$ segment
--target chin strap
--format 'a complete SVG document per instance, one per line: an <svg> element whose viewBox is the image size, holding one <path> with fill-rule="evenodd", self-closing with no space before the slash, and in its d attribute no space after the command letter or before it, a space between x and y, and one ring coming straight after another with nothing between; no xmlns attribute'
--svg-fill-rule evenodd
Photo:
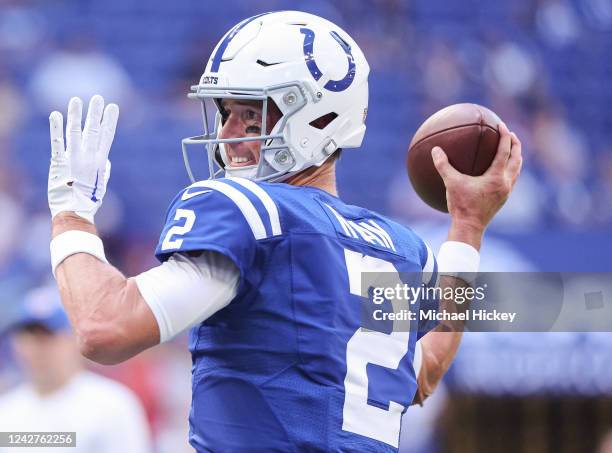
<svg viewBox="0 0 612 453"><path fill-rule="evenodd" d="M225 169L226 165L222 157L221 151L220 148L222 144L218 144L220 145L217 145L215 150L214 153L214 159L219 166L223 169Z"/></svg>
<svg viewBox="0 0 612 453"><path fill-rule="evenodd" d="M226 177L231 178L237 178L254 179L256 176L258 165L250 165L250 166L234 168L227 166L225 168Z"/></svg>

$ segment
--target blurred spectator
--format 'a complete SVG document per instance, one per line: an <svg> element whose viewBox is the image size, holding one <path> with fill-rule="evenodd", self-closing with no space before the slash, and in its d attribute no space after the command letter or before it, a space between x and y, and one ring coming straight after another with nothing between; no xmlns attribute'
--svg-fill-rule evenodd
<svg viewBox="0 0 612 453"><path fill-rule="evenodd" d="M612 4L607 0L582 0L581 3L582 10L586 17L590 25L603 30L612 27Z"/></svg>
<svg viewBox="0 0 612 453"><path fill-rule="evenodd" d="M528 53L526 49L513 42L506 42L501 45L494 48L489 59L488 71L490 79L489 83L508 97L524 95L532 86L536 81L536 66L532 56Z"/></svg>
<svg viewBox="0 0 612 453"><path fill-rule="evenodd" d="M491 225L491 230L501 231L518 232L531 231L537 228L542 220L543 208L545 202L545 198L543 194L544 188L540 181L528 170L523 170L514 190L506 203L494 220Z"/></svg>
<svg viewBox="0 0 612 453"><path fill-rule="evenodd" d="M545 177L549 187L554 189L552 202L555 209L555 215L564 223L580 225L588 222L591 206L591 195L583 184L587 174L588 155L586 143L579 131L559 113L547 110L538 113L534 121L534 140L532 152L537 162L545 171Z"/></svg>
<svg viewBox="0 0 612 453"><path fill-rule="evenodd" d="M17 244L14 239L18 231L22 224L23 216L23 212L19 204L8 195L0 190L0 211L2 214L0 217L0 230L3 234L0 234L0 272L12 257L12 254ZM0 178L2 173L0 170Z"/></svg>
<svg viewBox="0 0 612 453"><path fill-rule="evenodd" d="M594 219L597 225L608 224L612 221L612 147L607 147L599 156L597 168L598 168L599 177L597 183L595 194L595 200L593 204L594 215Z"/></svg>
<svg viewBox="0 0 612 453"><path fill-rule="evenodd" d="M442 42L436 42L431 49L425 64L424 80L426 93L437 102L443 104L451 104L459 102L459 94L462 89L463 78L459 71L459 65L454 50L450 48Z"/></svg>
<svg viewBox="0 0 612 453"><path fill-rule="evenodd" d="M8 78L4 80L0 77L0 104L3 107L0 111L0 142L12 136L19 127L21 127L23 116L26 110L25 99L17 88ZM0 154L2 154L1 149Z"/></svg>
<svg viewBox="0 0 612 453"><path fill-rule="evenodd" d="M104 98L122 105L128 102L132 94L132 85L129 76L120 64L108 54L97 50L93 44L82 44L88 41L85 37L74 37L76 43L82 43L70 49L60 49L50 53L44 61L34 70L30 84L30 91L40 110L46 113L60 108L66 105L71 97L77 96L83 99L88 99L95 94L101 94Z"/></svg>
<svg viewBox="0 0 612 453"><path fill-rule="evenodd" d="M564 1L544 1L538 10L536 16L536 22L538 30L546 41L552 46L557 47L562 47L570 44L578 38L580 32L578 20L572 6Z"/></svg>
<svg viewBox="0 0 612 453"><path fill-rule="evenodd" d="M28 1L15 1L3 0L0 12L0 54L4 54L8 56L18 64L24 64L31 60L33 55L43 47L46 31L46 24L41 10L34 5L34 2Z"/></svg>
<svg viewBox="0 0 612 453"><path fill-rule="evenodd" d="M76 447L55 448L56 451L114 453L123 451L133 453L147 453L151 451L148 429L142 408L132 393L120 384L84 370L78 347L70 329L68 320L59 302L59 293L55 287L39 288L27 295L19 320L11 328L15 353L28 381L0 397L0 425L3 431L45 431L76 432ZM0 448L0 452L11 450ZM24 448L23 451L38 450Z"/></svg>

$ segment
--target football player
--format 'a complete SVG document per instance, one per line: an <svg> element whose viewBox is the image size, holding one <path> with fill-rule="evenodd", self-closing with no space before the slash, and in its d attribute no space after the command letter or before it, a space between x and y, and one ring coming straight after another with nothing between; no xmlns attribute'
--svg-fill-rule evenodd
<svg viewBox="0 0 612 453"><path fill-rule="evenodd" d="M368 64L358 45L346 32L331 22L309 14L288 11L263 14L246 19L228 31L215 48L191 97L203 105L205 134L183 140L183 155L193 184L179 192L170 205L155 255L163 264L130 279L108 263L93 222L105 192L110 170L108 158L118 116L118 107L96 96L90 100L85 126L81 129L82 103L74 97L69 104L64 145L62 114L54 111L50 117L52 157L49 179L49 202L53 220L52 267L84 355L105 365L123 361L191 327L189 347L193 358L192 408L190 415L190 440L196 451L397 451L402 414L412 402L422 403L448 368L462 336L442 323L423 336L433 326L418 322L416 328L362 329L362 276L367 272L414 275L431 285L442 274L441 285L461 285L457 272L476 273L483 231L510 193L521 166L521 142L502 124L498 153L490 169L477 179L457 173L440 149L433 150L434 161L445 182L452 225L437 258L413 231L372 211L343 203L337 196L335 170L340 150L361 146L368 99ZM197 179L192 164L194 150L207 153L210 179ZM208 125L211 109L215 111L214 128Z"/></svg>

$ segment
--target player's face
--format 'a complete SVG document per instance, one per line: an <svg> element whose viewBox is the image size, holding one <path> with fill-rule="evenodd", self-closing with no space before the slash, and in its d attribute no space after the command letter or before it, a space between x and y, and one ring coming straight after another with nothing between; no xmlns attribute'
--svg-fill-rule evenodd
<svg viewBox="0 0 612 453"><path fill-rule="evenodd" d="M222 108L222 127L219 133L218 137L222 139L250 137L262 135L262 101L236 100L223 100L221 104ZM250 141L246 142L224 144L228 157L231 161L230 166L235 168L258 164L260 155L261 141ZM266 133L270 132L282 115L278 108L273 102L269 101L267 110Z"/></svg>

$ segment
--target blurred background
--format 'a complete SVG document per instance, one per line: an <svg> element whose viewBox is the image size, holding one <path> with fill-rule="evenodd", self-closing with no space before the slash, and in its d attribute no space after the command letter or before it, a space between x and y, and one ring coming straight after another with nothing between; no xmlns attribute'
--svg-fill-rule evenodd
<svg viewBox="0 0 612 453"><path fill-rule="evenodd" d="M169 202L189 182L180 155L180 138L201 133L199 105L185 98L190 86L196 83L215 44L230 27L246 17L268 10L296 9L321 15L343 27L361 45L371 66L368 129L362 149L344 152L339 167L339 188L342 199L378 211L410 225L436 249L444 240L449 218L425 206L412 191L405 170L406 151L412 135L424 119L442 107L459 102L478 102L497 112L523 141L525 167L513 194L488 231L482 253L482 269L500 271L611 271L612 246L612 77L612 2L608 0L525 0L510 2L467 0L354 0L343 2L320 0L197 1L75 0L0 0L0 328L14 320L27 292L50 281L48 242L50 225L46 194L49 153L48 116L52 110L65 111L70 96L88 98L97 92L122 108L112 155L113 169L108 195L97 219L110 261L130 276L156 265L153 254ZM612 333L505 334L467 333L457 359L444 383L424 408L410 408L403 424L401 450L405 452L611 452L612 443L603 439L612 425ZM119 366L95 369L132 389L144 405L156 452L190 451L186 446L190 362L183 337ZM0 336L0 395L24 381L22 370L16 363L8 335Z"/></svg>

